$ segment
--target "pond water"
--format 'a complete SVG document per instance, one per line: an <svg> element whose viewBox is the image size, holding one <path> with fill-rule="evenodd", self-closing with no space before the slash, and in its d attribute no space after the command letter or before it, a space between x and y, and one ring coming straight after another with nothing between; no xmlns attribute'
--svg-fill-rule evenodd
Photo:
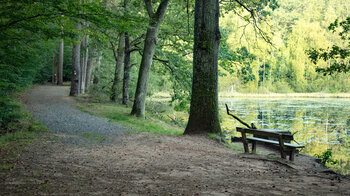
<svg viewBox="0 0 350 196"><path fill-rule="evenodd" d="M301 152L310 155L321 154L328 149L332 149L332 158L339 161L337 165L327 165L336 171L343 174L350 174L350 99L304 99L299 99L295 98L287 99L272 99L266 98L262 99L254 98L226 98L220 100L220 108L225 111L225 102L232 111L231 112L249 124L254 123L259 128L272 128L287 131L295 133L294 137L297 142L306 146ZM230 133L240 136L235 131L235 127L245 127L231 117L224 115L222 126L223 130L234 130Z"/></svg>

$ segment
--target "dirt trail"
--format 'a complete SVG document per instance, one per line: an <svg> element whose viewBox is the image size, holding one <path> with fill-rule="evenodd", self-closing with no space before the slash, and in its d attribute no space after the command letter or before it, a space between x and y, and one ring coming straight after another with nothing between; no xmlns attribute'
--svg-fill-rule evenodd
<svg viewBox="0 0 350 196"><path fill-rule="evenodd" d="M42 122L49 127L53 125L53 132L43 136L37 140L23 153L15 167L11 171L6 170L0 171L0 195L182 195L324 195L350 195L350 177L342 176L317 167L310 157L304 156L297 156L295 162L269 158L257 155L245 155L227 148L216 142L205 137L156 135L148 133L121 133L122 128L113 129L118 131L117 139L106 144L99 142L98 137L95 142L67 142L66 138L74 136L80 138L85 137L75 133L80 131L79 125L72 126L72 131L68 128L58 129L56 125L66 124L59 122ZM40 115L43 110L53 111L47 108L57 103L56 105L71 108L71 100L61 92L66 92L63 87L39 87L33 89L30 94L39 97L50 89L60 89L52 92L55 96L39 101L29 96L27 104L38 102L39 107L28 107L29 112L35 111L34 116L40 120L45 117ZM100 129L98 134L103 134L104 130ZM51 117L57 119L61 119L61 117ZM67 115L60 112L61 116ZM62 107L56 107L57 111ZM112 129L106 129L110 133Z"/></svg>

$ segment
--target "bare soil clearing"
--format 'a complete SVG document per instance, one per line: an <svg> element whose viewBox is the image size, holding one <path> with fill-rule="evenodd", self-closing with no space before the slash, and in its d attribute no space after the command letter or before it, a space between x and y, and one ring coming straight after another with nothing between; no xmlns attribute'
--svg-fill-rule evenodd
<svg viewBox="0 0 350 196"><path fill-rule="evenodd" d="M337 174L321 168L315 163L312 157L302 155L296 156L296 161L292 162L260 155L247 155L227 148L215 141L203 136L176 136L158 135L150 133L122 133L120 128L114 129L119 134L112 134L113 128L103 141L96 137L87 137L65 129L61 133L59 130L44 134L24 151L13 169L0 171L0 195L182 195L322 195L350 195L350 177ZM36 87L32 91L36 92L41 88L42 92L49 93L60 87ZM269 149L257 147L264 154L272 153ZM67 100L66 105L72 100L62 94L62 100ZM55 126L61 126L70 122L58 122ZM90 132L96 134L102 134L103 128L97 132ZM32 94L28 93L29 99Z"/></svg>

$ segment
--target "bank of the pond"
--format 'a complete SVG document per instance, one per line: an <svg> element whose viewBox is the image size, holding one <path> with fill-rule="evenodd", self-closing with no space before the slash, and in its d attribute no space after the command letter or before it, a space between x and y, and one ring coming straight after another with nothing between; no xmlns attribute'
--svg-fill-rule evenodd
<svg viewBox="0 0 350 196"><path fill-rule="evenodd" d="M237 97L242 98L350 98L350 93L320 93L322 92L314 93L258 93L248 93L228 92L219 92L219 97L224 98L233 98Z"/></svg>
<svg viewBox="0 0 350 196"><path fill-rule="evenodd" d="M285 131L289 131L294 134L295 141L306 146L301 152L312 156L321 155L327 151L332 151L332 158L338 160L338 163L334 165L327 165L338 172L345 174L350 174L350 121L349 117L350 111L350 99L346 98L280 98L260 98L235 97L231 98L224 98L220 99L220 107L223 111L227 103L233 113L249 124L253 123L259 128L270 128ZM243 125L228 116L224 116L221 124L223 129L236 136L241 136L235 132L235 128Z"/></svg>
<svg viewBox="0 0 350 196"><path fill-rule="evenodd" d="M321 92L309 93L245 93L226 91L222 91L218 93L219 99L222 98L236 98L234 97L243 98L342 98L349 99L350 97L350 93L325 93ZM157 100L160 101L160 100L165 101L170 101L171 99L171 93L169 92L159 92L152 95L151 99Z"/></svg>
<svg viewBox="0 0 350 196"><path fill-rule="evenodd" d="M143 120L129 115L131 109L124 106L117 105L113 103L93 103L93 101L86 96L78 99L80 109L98 116L109 119L110 122L122 125L123 126L128 127L135 131L142 132L149 132L161 134L174 135L182 134L185 127L186 120L188 117L186 112L174 114L171 108L163 109L168 105L163 101L153 97L148 106L153 106L147 108L151 109L147 113L147 118ZM297 141L306 145L306 148L301 152L312 156L321 155L328 150L331 146L317 144L312 141L305 143L305 138L301 138L301 133L296 136ZM327 164L330 167L334 169L334 170L343 174L348 174L347 166L345 162L349 159L344 158L344 153L340 153L344 148L338 145L332 145L333 151L333 158L340 161L335 165ZM235 126L243 126L229 117L228 118L224 110L220 110L220 114L222 117L222 127L224 132L229 135L233 133L232 130L235 130ZM278 150L271 151L271 148L261 147L257 154L268 156L278 156ZM235 143L233 144L224 144L225 146L233 149L242 151L241 143ZM182 126L177 126L180 124L174 123L174 119L180 119L183 121ZM243 115L244 119L250 120L254 117L245 118ZM249 108L243 110L249 112ZM298 129L294 125L293 129ZM308 130L314 130L309 127ZM169 118L170 112L172 117ZM154 110L154 108L158 108L158 110ZM323 137L327 136L322 135Z"/></svg>

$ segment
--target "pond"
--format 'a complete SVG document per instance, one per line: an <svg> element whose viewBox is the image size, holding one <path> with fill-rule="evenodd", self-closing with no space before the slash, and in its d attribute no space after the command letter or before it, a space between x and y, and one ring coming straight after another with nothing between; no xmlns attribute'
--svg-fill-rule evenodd
<svg viewBox="0 0 350 196"><path fill-rule="evenodd" d="M321 99L307 98L299 99L295 98L287 99L266 98L262 99L254 98L220 98L220 108L225 111L225 102L232 111L231 112L249 124L253 123L259 128L272 128L287 131L295 133L294 137L297 142L306 146L301 152L310 155L321 154L329 149L332 149L332 158L339 161L337 165L326 165L338 172L344 174L350 174L350 99ZM234 131L236 126L244 127L241 123L226 115L225 116L222 123L223 130L234 130L230 133L240 136Z"/></svg>

